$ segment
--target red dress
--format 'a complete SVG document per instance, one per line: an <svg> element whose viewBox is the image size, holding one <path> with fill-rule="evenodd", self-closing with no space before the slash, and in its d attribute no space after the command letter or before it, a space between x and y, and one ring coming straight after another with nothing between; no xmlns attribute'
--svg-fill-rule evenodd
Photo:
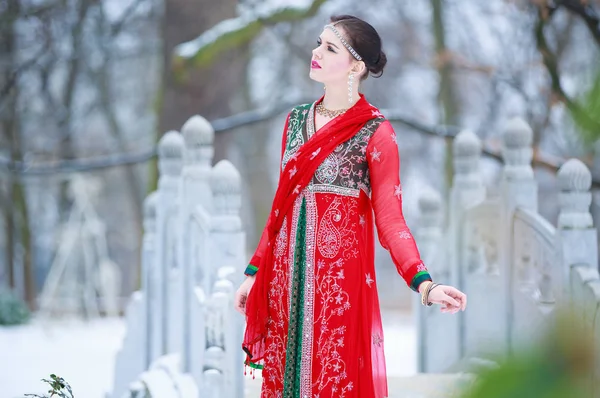
<svg viewBox="0 0 600 398"><path fill-rule="evenodd" d="M399 179L399 157L395 134L391 124L381 116L367 122L354 137L340 145L322 162L309 183L296 199L291 217L285 217L273 248L273 276L269 282L269 308L271 316L267 333L264 364L253 366L263 368L263 382L261 398L291 397L380 398L387 396L383 338L374 265L374 223L382 246L388 250L400 274L411 288L416 289L420 283L430 278L402 214L402 191ZM281 171L301 146L314 134L314 103L296 107L289 114L284 132ZM245 274L257 272L252 263L269 249L265 232Z"/></svg>

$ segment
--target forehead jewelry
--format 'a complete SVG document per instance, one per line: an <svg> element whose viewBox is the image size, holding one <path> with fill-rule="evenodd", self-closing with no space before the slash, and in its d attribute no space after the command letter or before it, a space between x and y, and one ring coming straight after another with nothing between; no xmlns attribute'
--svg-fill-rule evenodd
<svg viewBox="0 0 600 398"><path fill-rule="evenodd" d="M334 25L329 24L324 27L331 30L348 50L356 60L361 61L362 59L360 55L356 52L344 38L340 32L336 29Z"/></svg>

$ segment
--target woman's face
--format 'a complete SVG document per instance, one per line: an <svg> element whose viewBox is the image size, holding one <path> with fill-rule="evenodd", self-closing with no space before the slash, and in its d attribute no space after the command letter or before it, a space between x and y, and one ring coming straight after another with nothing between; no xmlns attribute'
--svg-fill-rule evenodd
<svg viewBox="0 0 600 398"><path fill-rule="evenodd" d="M334 32L327 28L322 32L317 40L317 46L312 52L311 67L309 77L318 82L326 84L346 84L350 73L354 64L354 59L350 53L337 37ZM336 28L341 34L345 36L343 28Z"/></svg>

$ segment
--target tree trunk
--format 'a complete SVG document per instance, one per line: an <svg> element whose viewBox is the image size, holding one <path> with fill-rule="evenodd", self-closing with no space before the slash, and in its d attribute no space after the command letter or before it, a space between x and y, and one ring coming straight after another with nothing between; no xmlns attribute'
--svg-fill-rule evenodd
<svg viewBox="0 0 600 398"><path fill-rule="evenodd" d="M458 104L453 82L452 77L452 67L450 53L447 48L445 42L445 30L443 8L443 0L431 0L436 57L436 63L440 79L440 85L438 95L438 102L441 115L439 122L445 125L458 125ZM446 173L445 177L446 185L446 190L452 186L453 172L453 163L452 139L447 137L446 143L445 165L444 169Z"/></svg>
<svg viewBox="0 0 600 398"><path fill-rule="evenodd" d="M223 20L236 16L237 1L233 0L214 1L210 0L167 0L163 25L163 72L158 129L158 139L165 132L171 130L180 130L183 125L191 116L198 114L210 120L229 115L234 112L243 110L244 106L243 94L245 78L245 69L249 50L245 47L229 51L218 57L217 61L207 67L191 70L184 78L174 75L171 68L172 53L176 45L195 38L205 30ZM215 162L227 156L226 150L231 134L220 134L215 139ZM156 187L156 162L152 167L151 190Z"/></svg>
<svg viewBox="0 0 600 398"><path fill-rule="evenodd" d="M24 189L18 177L9 174L6 198L3 208L6 221L6 235L7 243L6 260L10 287L15 288L17 279L16 249L21 246L24 254L22 258L24 287L24 297L31 309L35 308L36 289L31 258L31 244L28 211ZM13 26L20 11L19 0L9 0L6 6L6 14L10 23L3 28L0 37L0 49L6 64L2 72L2 86L10 85L3 102L2 113L3 138L10 151L10 158L12 162L22 161L23 157L18 116L17 111L19 92L16 73L18 69L15 60L15 53L17 48L16 37Z"/></svg>

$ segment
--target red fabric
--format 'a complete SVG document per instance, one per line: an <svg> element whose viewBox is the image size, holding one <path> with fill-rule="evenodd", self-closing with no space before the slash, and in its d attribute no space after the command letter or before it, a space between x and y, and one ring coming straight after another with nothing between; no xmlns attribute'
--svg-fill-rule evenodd
<svg viewBox="0 0 600 398"><path fill-rule="evenodd" d="M378 110L366 101L362 94L356 104L342 115L334 119L325 126L301 147L294 158L290 159L285 168L282 172L267 223L267 242L269 247L260 259L255 257L258 269L254 283L246 303L246 328L243 344L244 351L248 354L250 360L254 363L263 359L265 352L265 341L269 316L268 297L268 288L272 273L272 250L269 249L281 227L284 218L290 211L298 195L308 184L317 168L333 151L337 146L354 136L364 125L367 121L379 115Z"/></svg>
<svg viewBox="0 0 600 398"><path fill-rule="evenodd" d="M416 244L403 216L402 207L402 189L399 176L400 162L396 140L396 135L390 122L385 120L371 138L367 148L371 185L371 204L374 211L379 241L384 248L390 252L394 264L407 285L411 284L414 276L419 272L425 270Z"/></svg>

